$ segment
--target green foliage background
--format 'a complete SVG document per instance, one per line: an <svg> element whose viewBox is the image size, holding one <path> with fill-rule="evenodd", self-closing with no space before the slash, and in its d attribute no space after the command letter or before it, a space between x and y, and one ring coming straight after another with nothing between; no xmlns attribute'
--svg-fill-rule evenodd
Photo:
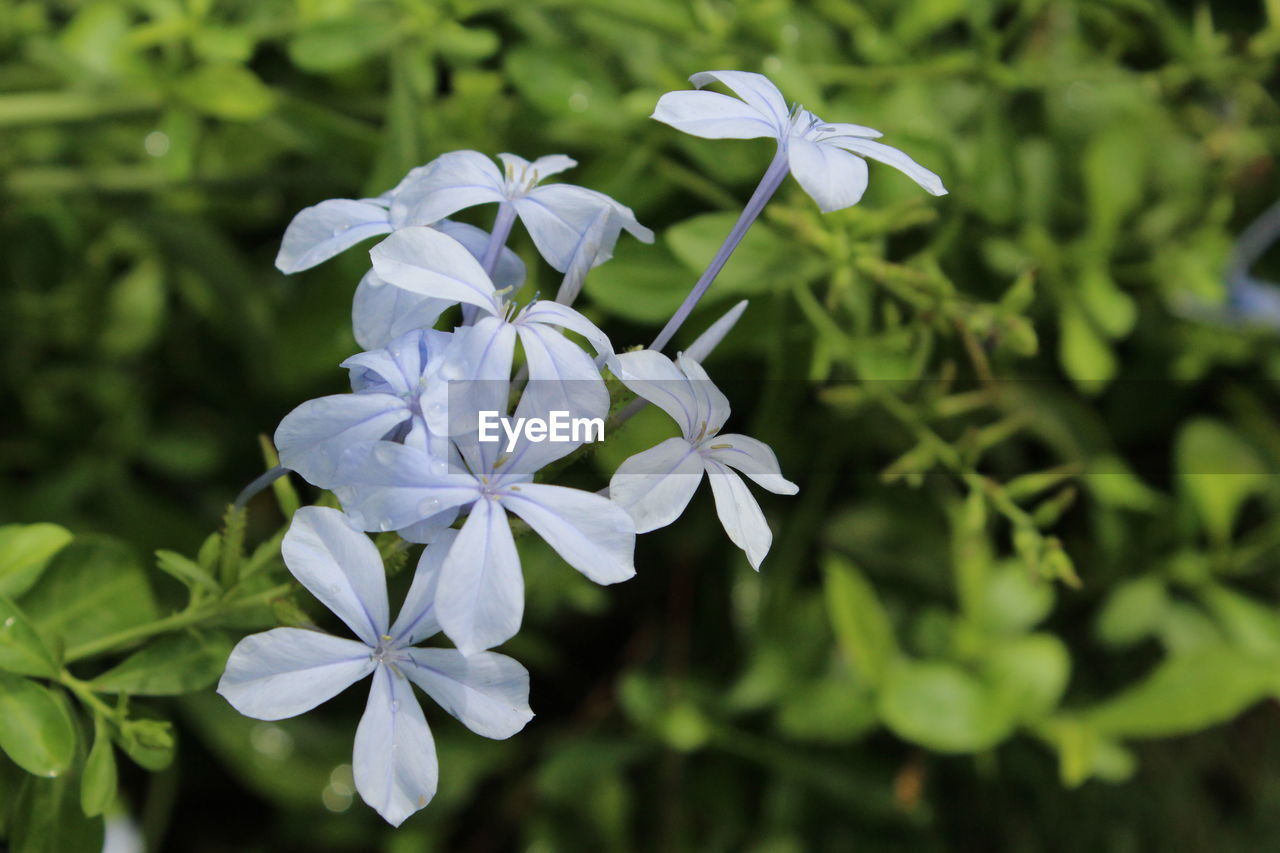
<svg viewBox="0 0 1280 853"><path fill-rule="evenodd" d="M1232 237L1278 195L1280 3L1150 0L530 0L521 3L324 0L0 0L0 520L0 726L0 829L15 850L97 850L102 814L131 813L155 850L845 850L914 849L1263 850L1280 844L1276 697L1280 695L1280 435L1274 383L1280 364L1274 331L1216 318ZM703 68L759 69L820 116L869 125L943 177L952 195L934 200L892 170L872 164L871 189L857 208L823 216L793 182L783 188L690 325L692 335L740 297L752 307L708 365L735 403L731 427L770 442L801 495L761 498L777 538L759 576L724 539L705 490L677 525L639 540L636 579L608 591L588 584L535 542L521 542L529 591L524 631L505 648L532 670L535 721L511 742L488 742L428 708L440 751L441 791L429 808L393 833L351 795L349 760L360 691L279 725L242 719L209 690L238 635L320 612L302 596L280 599L274 541L293 495L267 493L211 540L230 498L265 465L256 439L303 399L343 390L351 291L368 263L359 250L290 279L271 266L281 233L295 211L323 199L381 193L410 168L452 148L573 155L581 165L564 178L617 196L660 234L656 247L628 241L588 281L583 306L621 344L647 342L714 251L771 155L767 143L693 140L647 118L658 96ZM643 415L571 477L596 489L620 458L665 436L662 417ZM558 284L519 235L535 292ZM256 597L224 607L228 588Z"/></svg>

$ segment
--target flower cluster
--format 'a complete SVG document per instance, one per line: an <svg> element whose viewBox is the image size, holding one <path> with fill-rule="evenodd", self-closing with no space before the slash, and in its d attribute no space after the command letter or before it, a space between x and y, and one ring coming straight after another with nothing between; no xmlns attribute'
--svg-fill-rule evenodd
<svg viewBox="0 0 1280 853"><path fill-rule="evenodd" d="M501 169L481 153L457 150L410 172L398 186L378 198L328 200L299 212L286 232L276 265L287 274L307 269L373 236L386 237L371 249L372 267L355 288L353 334L364 350L345 361L352 391L305 402L283 419L274 437L283 466L338 497L343 511L311 506L298 511L284 540L283 559L296 578L356 634L356 641L298 628L280 628L244 639L234 650L218 690L243 714L266 720L303 713L371 673L374 688L355 738L354 771L358 791L386 820L397 825L432 798L437 777L433 742L410 682L481 736L506 738L529 722L528 675L519 663L489 650L518 633L525 589L511 521L516 517L574 568L601 585L632 578L635 535L667 526L678 518L706 474L724 530L758 570L773 536L741 474L775 494L795 494L768 446L747 436L720 433L731 411L700 363L743 312L740 304L674 360L660 353L784 175L773 166L722 252L652 348L620 353L604 332L571 306L589 269L608 259L623 230L647 243L654 238L627 207L600 193L564 183L540 183L576 164L563 154L533 160L500 153ZM718 79L744 99L698 91L667 94L654 117L699 136L740 138L772 135L800 183L826 210L855 203L866 185L865 155L901 168L936 195L942 182L896 150L869 140L879 133L851 125L825 125L799 107L788 112L777 89L760 75L725 71L694 76L697 85ZM676 421L682 434L626 460L599 493L553 484L547 467L572 455L590 438L576 433L559 441L509 427L559 416L602 423L612 409L608 373L643 403L654 403ZM425 546L400 616L390 623L382 562L366 532L390 532ZM556 300L517 301L526 269L505 244L518 219L546 263L565 276ZM498 204L492 232L447 219L465 207ZM503 421L508 441L489 441L482 427L488 414ZM441 632L457 650L416 647Z"/></svg>

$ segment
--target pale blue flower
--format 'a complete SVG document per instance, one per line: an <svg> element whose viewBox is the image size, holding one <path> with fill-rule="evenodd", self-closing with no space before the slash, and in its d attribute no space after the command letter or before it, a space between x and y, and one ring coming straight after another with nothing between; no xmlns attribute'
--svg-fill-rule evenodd
<svg viewBox="0 0 1280 853"><path fill-rule="evenodd" d="M600 494L532 481L535 472L578 447L571 442L531 441L522 433L509 454L504 442L482 443L474 431L451 435L448 461L419 447L383 441L355 447L344 456L339 475L343 485L334 489L348 514L365 530L396 530L427 522L447 512L468 511L467 519L443 564L437 598L443 632L466 654L501 644L517 632L522 618L524 594L523 579L507 513L518 515L574 568L599 584L612 584L633 577L634 522L624 510ZM474 390L490 402L473 401L461 407L474 418L476 410L491 406L506 412L507 382L474 382ZM517 417L544 411L545 401L526 391L516 412ZM458 399L464 392L456 392L451 420L456 421ZM477 334L474 328L458 330L457 335Z"/></svg>
<svg viewBox="0 0 1280 853"><path fill-rule="evenodd" d="M377 198L363 199L330 199L299 211L287 227L275 264L285 274L297 273L314 266L369 238L385 235L407 226L426 226L442 231L462 243L477 260L484 258L493 242L489 233L472 225L445 220L421 221L408 216L404 206L394 206L393 201L423 179L427 167L417 167L397 187ZM352 313L354 337L366 351L383 347L407 331L433 326L440 315L451 303L389 288L371 269L362 278L356 290ZM525 277L524 263L511 250L503 249L494 258L492 278L502 287L519 288Z"/></svg>
<svg viewBox="0 0 1280 853"><path fill-rule="evenodd" d="M391 200L390 217L408 222L427 223L441 220L461 210L480 204L497 202L500 206L494 234L510 228L510 217L519 216L537 248L550 265L560 272L566 272L582 239L602 209L607 210L619 226L644 242L653 242L653 233L638 222L630 209L602 193L569 184L538 185L544 179L573 167L577 162L564 155L548 155L531 162L510 153L498 154L504 167L501 172L490 158L476 151L464 150L444 154L429 164ZM595 253L594 264L602 263L611 257L612 241ZM609 233L613 241L619 236L617 227Z"/></svg>
<svg viewBox="0 0 1280 853"><path fill-rule="evenodd" d="M352 445L393 436L426 446L430 436L422 409L422 400L441 356L453 335L432 329L406 332L387 347L354 355L340 365L350 370L353 393L326 396L303 403L284 417L273 438L282 464L318 487L329 488L336 484L336 469L342 453Z"/></svg>
<svg viewBox="0 0 1280 853"><path fill-rule="evenodd" d="M433 298L399 288L389 286L371 269L362 278L355 292L352 314L354 337L366 351L383 347L409 330L434 326L441 313L453 302ZM476 260L482 259L490 242L490 235L482 229L463 223L441 220L430 227L459 241ZM525 280L525 266L517 255L505 248L499 255L492 279L497 287L515 292Z"/></svg>
<svg viewBox="0 0 1280 853"><path fill-rule="evenodd" d="M767 490L778 494L795 495L799 488L782 476L775 456L767 444L743 435L718 433L730 414L728 401L712 382L698 362L681 353L675 362L651 349L619 355L612 364L616 375L630 390L666 411L679 425L683 436L667 440L624 461L610 481L609 496L632 515L638 534L664 527L680 516L706 473L710 481L718 515L731 541L745 552L753 568L758 570L771 545L772 535L760 507L734 468Z"/></svg>
<svg viewBox="0 0 1280 853"><path fill-rule="evenodd" d="M774 138L790 172L825 213L857 204L867 187L868 172L865 158L877 160L901 171L933 195L947 194L939 177L896 149L873 140L882 135L879 131L853 124L825 122L799 105L789 109L780 91L767 77L756 73L725 70L700 72L689 79L699 90L669 92L660 98L652 117L687 133L704 138ZM738 99L700 89L716 80L738 95Z"/></svg>
<svg viewBox="0 0 1280 853"><path fill-rule="evenodd" d="M596 363L584 350L564 336L561 330L569 330L588 340L602 361L614 355L608 337L585 317L566 305L544 300L534 301L517 312L511 300L513 289L498 290L477 260L456 241L434 229L408 227L396 232L371 251L375 273L390 284L428 298L474 307L478 316L464 340L458 338L445 356L444 373L450 380L509 379L516 339L522 344L531 381L547 391L558 387L565 397L560 406L550 406L591 418L605 414L610 401Z"/></svg>
<svg viewBox="0 0 1280 853"><path fill-rule="evenodd" d="M261 720L280 720L311 710L372 673L372 689L353 742L354 783L363 800L395 827L430 801L437 789L438 767L433 738L410 682L417 686L471 730L485 737L504 739L520 731L533 716L528 704L528 672L510 657L488 652L465 657L453 649L415 647L440 631L436 591L443 557L455 537L452 531L424 551L406 599L394 624L390 620L384 569L377 549L367 536L353 529L341 512L329 508L305 507L297 512L282 545L284 561L297 580L356 633L357 641L299 628L278 628L243 638L232 652L217 690L239 713Z"/></svg>

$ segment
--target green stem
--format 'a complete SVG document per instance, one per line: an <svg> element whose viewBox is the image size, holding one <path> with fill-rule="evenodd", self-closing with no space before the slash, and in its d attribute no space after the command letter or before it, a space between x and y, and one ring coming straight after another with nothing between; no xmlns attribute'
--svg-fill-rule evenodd
<svg viewBox="0 0 1280 853"><path fill-rule="evenodd" d="M115 721L117 717L117 710L103 702L94 692L89 683L78 679L64 668L59 675L58 681L71 692L97 715L107 720Z"/></svg>
<svg viewBox="0 0 1280 853"><path fill-rule="evenodd" d="M140 625L69 648L64 660L69 663L124 647L146 638L215 620L233 612L264 604L291 591L294 587L294 583L288 582L233 602L222 600L188 608L152 622Z"/></svg>

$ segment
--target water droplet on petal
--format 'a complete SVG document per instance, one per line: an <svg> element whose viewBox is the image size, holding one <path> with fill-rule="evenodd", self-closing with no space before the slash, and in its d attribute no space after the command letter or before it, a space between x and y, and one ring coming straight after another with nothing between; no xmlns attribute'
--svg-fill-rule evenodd
<svg viewBox="0 0 1280 853"><path fill-rule="evenodd" d="M422 501L418 506L418 511L421 515L426 516L434 515L437 511L440 503L438 499L433 498L429 498Z"/></svg>
<svg viewBox="0 0 1280 853"><path fill-rule="evenodd" d="M400 708L400 704L399 700L393 700L391 703L391 709L392 713L397 713ZM393 745L394 748L394 742Z"/></svg>
<svg viewBox="0 0 1280 853"><path fill-rule="evenodd" d="M380 464L389 465L394 463L396 455L393 445L386 443L380 443L375 446L374 453L375 460Z"/></svg>

